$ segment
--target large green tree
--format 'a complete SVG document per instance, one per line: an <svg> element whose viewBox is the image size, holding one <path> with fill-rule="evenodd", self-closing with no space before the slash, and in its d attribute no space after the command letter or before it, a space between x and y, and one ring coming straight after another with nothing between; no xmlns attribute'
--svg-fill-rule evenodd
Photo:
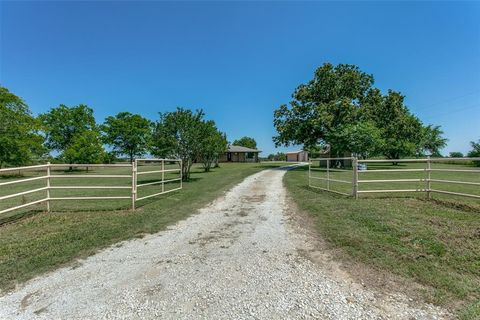
<svg viewBox="0 0 480 320"><path fill-rule="evenodd" d="M346 124L337 130L330 133L327 137L328 141L338 149L347 151L358 157L363 158L378 154L383 150L385 142L382 137L382 132L371 122L360 122L356 124Z"/></svg>
<svg viewBox="0 0 480 320"><path fill-rule="evenodd" d="M40 126L38 121L34 118L25 102L19 97L12 93L6 88L0 86L0 168L5 165L23 165L28 163L34 158L42 157L47 152L43 146L43 138L39 133Z"/></svg>
<svg viewBox="0 0 480 320"><path fill-rule="evenodd" d="M359 104L373 85L373 76L360 71L356 65L340 64L336 66L326 63L315 71L314 78L306 84L301 85L295 89L290 106L282 105L274 112L274 125L277 131L278 135L273 138L276 146L296 144L302 144L307 148L314 147L322 143L327 143L326 136L340 126L348 123L353 124L358 118L358 108Z"/></svg>
<svg viewBox="0 0 480 320"><path fill-rule="evenodd" d="M384 96L381 95L379 90L375 89L370 92L368 96L364 99L364 110L362 107L362 117L372 121L381 132L384 143L381 153L388 159L398 159L402 157L416 155L423 146L423 127L421 121L411 113L404 103L404 96L398 92L391 90Z"/></svg>
<svg viewBox="0 0 480 320"><path fill-rule="evenodd" d="M214 121L210 120L208 121L204 121L201 126L201 137L199 141L200 145L198 160L202 162L205 171L208 172L213 164L218 164L218 160L221 155L226 152L228 144L225 133L220 132L217 128Z"/></svg>
<svg viewBox="0 0 480 320"><path fill-rule="evenodd" d="M257 144L254 138L248 137L249 136L245 136L237 140L235 140L232 144L232 145L239 146L247 147L248 148L255 149L257 148Z"/></svg>
<svg viewBox="0 0 480 320"><path fill-rule="evenodd" d="M85 105L81 104L73 107L62 105L56 108L52 108L49 112L40 115L39 118L43 125L46 137L46 145L50 150L54 150L60 153L59 157L68 163L78 163L82 162L91 163L99 162L99 158L103 158L104 152L100 137L100 132L93 115L93 110Z"/></svg>
<svg viewBox="0 0 480 320"><path fill-rule="evenodd" d="M86 131L99 131L93 114L93 110L87 106L82 104L72 107L61 104L59 107L53 108L48 112L40 115L39 118L43 124L46 135L46 145L49 149L61 152L72 143L73 137Z"/></svg>
<svg viewBox="0 0 480 320"><path fill-rule="evenodd" d="M114 116L110 116L106 118L104 124L100 127L104 134L102 140L113 148L113 152L117 155L123 154L128 156L131 162L136 157L144 155L147 151L151 141L152 129L152 125L151 121L137 114L133 114L129 112L121 112Z"/></svg>
<svg viewBox="0 0 480 320"><path fill-rule="evenodd" d="M182 175L184 181L189 180L190 176L190 170L192 165L200 153L204 112L200 109L195 112L182 108L177 108L177 111L160 113L160 119L155 123L151 149L151 153L162 158L178 158L182 160Z"/></svg>
<svg viewBox="0 0 480 320"><path fill-rule="evenodd" d="M79 163L92 164L99 163L103 162L106 157L99 134L93 130L90 130L75 134L70 143L64 150L61 156L62 160L70 164Z"/></svg>
<svg viewBox="0 0 480 320"><path fill-rule="evenodd" d="M315 71L313 80L296 88L289 106L285 105L280 106L274 113L274 125L278 133L273 139L276 145L303 144L305 149L317 149L329 144L332 156L342 156L344 152L351 152L360 156L372 156L381 154L390 159L417 155L421 152L426 151L436 153L444 146L445 140L441 137L442 132L439 127L428 126L424 127L421 121L411 113L404 103L404 96L398 92L391 90L384 96L379 89L373 87L374 80L373 76L361 71L357 66L341 64L336 66L326 63Z"/></svg>

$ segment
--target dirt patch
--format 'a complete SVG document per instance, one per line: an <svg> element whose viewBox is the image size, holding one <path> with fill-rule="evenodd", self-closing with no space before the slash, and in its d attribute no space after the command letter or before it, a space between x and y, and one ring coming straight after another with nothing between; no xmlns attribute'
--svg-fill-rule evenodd
<svg viewBox="0 0 480 320"><path fill-rule="evenodd" d="M244 217L248 216L248 212L247 211L243 209L244 210L240 210L237 214L239 216Z"/></svg>
<svg viewBox="0 0 480 320"><path fill-rule="evenodd" d="M24 296L20 303L20 308L21 310L25 310L33 301L32 301L34 296L37 295L38 295L38 291L36 291L31 293L30 293Z"/></svg>
<svg viewBox="0 0 480 320"><path fill-rule="evenodd" d="M190 241L189 240L189 244L197 244L203 247L209 243L214 241L221 237L220 235L209 235L201 237L200 237L194 240Z"/></svg>
<svg viewBox="0 0 480 320"><path fill-rule="evenodd" d="M155 296L157 294L161 291L163 286L160 284L156 284L144 290L145 294L150 297L153 296Z"/></svg>
<svg viewBox="0 0 480 320"><path fill-rule="evenodd" d="M242 198L242 202L245 203L250 203L248 204L255 203L259 203L264 201L266 196L265 194L259 194L261 195L246 196Z"/></svg>
<svg viewBox="0 0 480 320"><path fill-rule="evenodd" d="M34 311L34 314L39 315L43 313L48 311L48 307L43 307L39 309Z"/></svg>

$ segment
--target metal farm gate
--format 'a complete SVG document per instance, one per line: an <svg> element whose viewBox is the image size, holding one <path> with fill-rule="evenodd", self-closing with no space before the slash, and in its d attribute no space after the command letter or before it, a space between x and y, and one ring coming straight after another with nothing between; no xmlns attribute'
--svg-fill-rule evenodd
<svg viewBox="0 0 480 320"><path fill-rule="evenodd" d="M131 209L135 211L136 203L139 201L182 189L182 161L177 159L136 159L133 163L107 164L50 164L0 169L0 176L11 176L12 179L0 179L0 214L6 213L39 204L45 203L47 212L51 212L51 201L94 200L102 201L131 199ZM111 192L122 189L130 191L125 195L95 195L90 194L79 196L51 196L55 189L63 191L72 190L79 192L90 190L107 190ZM86 168L86 174L80 174L71 170L74 168ZM88 173L88 169L100 169L104 172ZM84 184L71 183L78 180L83 180L89 182ZM27 195L36 196L31 201L24 200ZM145 192L141 197L137 196L140 187ZM30 184L34 184L18 191L22 185ZM56 181L67 181L67 184L57 184ZM22 203L14 202L22 196ZM109 170L113 170L113 173L104 173ZM26 173L29 177L23 178ZM176 183L174 187L169 186ZM13 190L19 192L8 192Z"/></svg>
<svg viewBox="0 0 480 320"><path fill-rule="evenodd" d="M480 169L462 167L458 168L447 167L444 163L459 164L468 161L480 161L480 158L430 158L408 159L359 159L355 157L347 158L318 158L309 160L308 180L310 187L357 198L362 194L381 193L405 193L416 192L425 193L428 199L434 193L480 199ZM462 192L444 190L450 186L454 185L470 186L470 191ZM394 163L402 165L410 164L410 168L395 167L391 168L384 165L389 163ZM444 165L441 167L434 167L434 164ZM407 184L411 187L401 187Z"/></svg>

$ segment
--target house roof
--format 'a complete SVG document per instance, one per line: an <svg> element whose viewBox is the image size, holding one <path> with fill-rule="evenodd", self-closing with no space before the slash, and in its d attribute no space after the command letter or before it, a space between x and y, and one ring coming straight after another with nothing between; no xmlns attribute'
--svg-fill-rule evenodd
<svg viewBox="0 0 480 320"><path fill-rule="evenodd" d="M303 152L307 152L303 150L299 150L297 151L292 151L284 153L286 154L297 154Z"/></svg>
<svg viewBox="0 0 480 320"><path fill-rule="evenodd" d="M262 151L255 149L253 149L241 146L230 145L228 148L228 152L247 152L258 153Z"/></svg>

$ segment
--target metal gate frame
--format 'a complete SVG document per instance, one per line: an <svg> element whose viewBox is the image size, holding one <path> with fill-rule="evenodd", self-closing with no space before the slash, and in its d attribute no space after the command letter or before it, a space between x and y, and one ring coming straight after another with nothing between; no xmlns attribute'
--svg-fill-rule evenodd
<svg viewBox="0 0 480 320"><path fill-rule="evenodd" d="M132 164L132 210L135 210L135 206L136 202L142 200L179 190L183 188L182 161L178 159L157 159L153 158L151 159L136 159ZM137 193L138 187L141 187L156 184L161 184L161 192L153 194L138 198ZM138 170L138 162L160 162L162 170L156 170L140 172ZM138 175L152 174L153 173L162 173L162 179L158 181L150 182L148 183L138 184ZM165 183L173 182L176 181L180 181L180 186L176 188L165 191ZM180 165L179 169L165 169L165 162L176 162ZM179 172L179 177L177 178L165 180L165 172Z"/></svg>
<svg viewBox="0 0 480 320"><path fill-rule="evenodd" d="M37 192L46 191L46 197L23 204L0 210L0 214L6 213L38 204L45 203L47 212L51 211L50 201L87 200L108 200L131 199L131 209L135 210L137 201L179 190L183 188L182 165L182 160L176 159L154 159L136 159L131 163L109 164L52 164L49 162L44 165L39 165L9 168L0 169L0 173L19 171L32 171L45 170L45 175L30 178L20 179L12 181L0 182L0 187L10 185L39 180L46 180L45 186L16 193L0 196L0 201ZM131 189L131 195L127 196L64 197L51 197L50 191L57 189L63 190L70 189ZM131 186L82 185L78 186L51 186L52 179L62 179L64 178L73 178L77 179L88 178L93 179L124 178L131 179ZM66 174L60 175L52 174L52 169L61 167L103 167L108 168L117 167L122 167L131 168L131 173L127 174L97 175L93 174L75 175ZM137 188L155 184L162 184L161 192L137 198ZM161 170L138 172L138 162L160 162L162 166ZM142 184L138 184L138 175L150 174L162 172L162 180ZM165 191L165 183L180 181L180 187ZM178 162L180 169L165 169L165 162ZM165 180L165 172L179 172L179 177L174 179Z"/></svg>
<svg viewBox="0 0 480 320"><path fill-rule="evenodd" d="M308 178L310 187L353 197L358 200L359 194L374 193L420 192L426 193L427 199L430 199L432 193L439 193L480 199L480 195L465 193L454 192L445 190L435 189L431 187L431 182L438 182L448 184L458 184L480 186L480 182L475 182L455 180L432 179L431 172L463 172L480 174L480 170L476 169L440 169L432 168L432 163L451 161L480 161L479 157L457 158L436 158L402 159L359 159L355 157L347 157L343 158L315 158L309 159L309 169ZM337 160L348 160L352 160L352 181L334 179L330 178L330 162ZM403 169L359 170L359 164L364 163L388 163L393 162L406 163L410 162L425 163L425 168ZM360 185L366 183L390 183L393 182L425 182L425 188L407 189L380 189L360 190ZM393 172L424 172L426 177L411 179L366 179L360 180L359 175L367 174L374 172L382 172L386 173ZM311 176L312 161L327 161L327 178ZM330 182L334 182L347 184L351 184L352 193L341 192L330 188ZM312 185L312 179L323 180L327 182L327 187L325 188ZM351 171L344 169L334 169L342 171Z"/></svg>

